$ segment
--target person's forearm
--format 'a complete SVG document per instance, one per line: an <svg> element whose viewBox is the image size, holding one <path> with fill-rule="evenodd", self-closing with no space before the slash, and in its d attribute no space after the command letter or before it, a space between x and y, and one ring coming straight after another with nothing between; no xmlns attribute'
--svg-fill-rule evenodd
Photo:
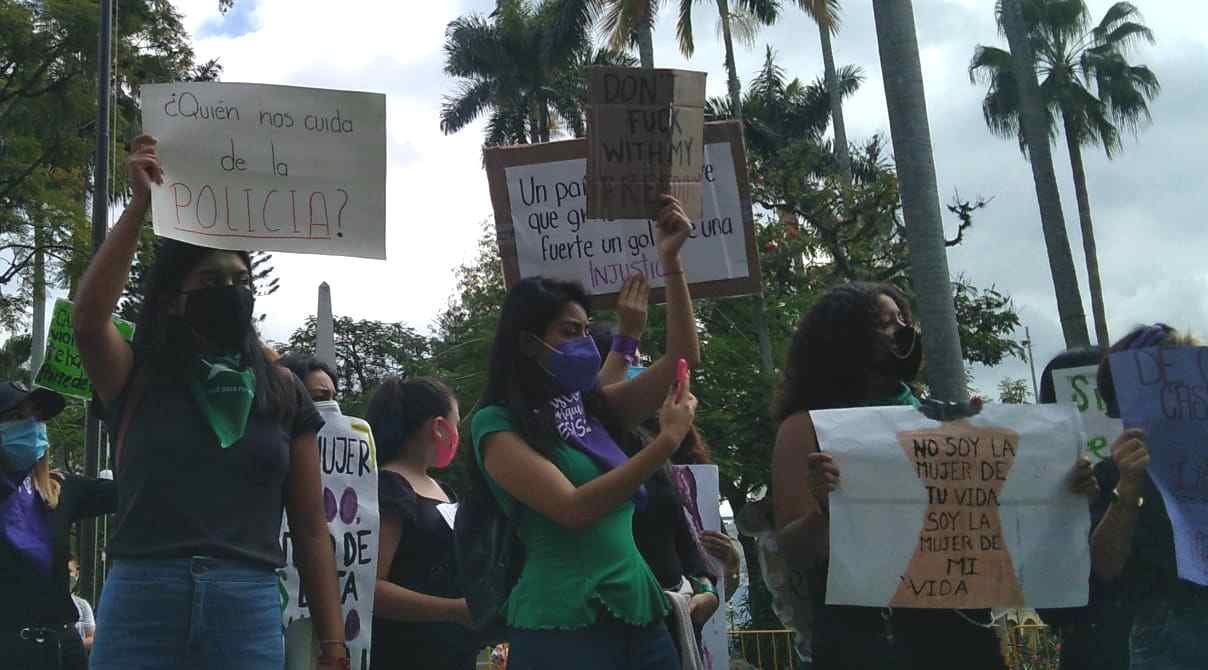
<svg viewBox="0 0 1208 670"><path fill-rule="evenodd" d="M87 336L110 326L110 319L126 286L134 256L137 250L144 218L149 204L147 200L134 200L128 206L114 227L110 230L81 278L74 302L72 325L78 337Z"/></svg>
<svg viewBox="0 0 1208 670"><path fill-rule="evenodd" d="M678 446L679 441L665 432L619 466L575 489L567 513L566 525L576 529L591 525L630 499L639 488L658 468L662 466Z"/></svg>
<svg viewBox="0 0 1208 670"><path fill-rule="evenodd" d="M317 523L308 523L304 533L292 535L296 547L295 554L298 571L306 590L319 643L334 642L344 643L344 628L337 581L336 565L326 525L320 517Z"/></svg>
<svg viewBox="0 0 1208 670"><path fill-rule="evenodd" d="M467 607L464 598L457 599L432 596L414 591L385 580L379 579L376 584L374 599L374 615L394 620L408 622L447 622L460 623L468 621Z"/></svg>
<svg viewBox="0 0 1208 670"><path fill-rule="evenodd" d="M674 359L685 358L691 367L696 368L700 362L700 348L696 322L690 293L679 255L673 258L663 258L664 271L668 273L665 277L665 287L667 326L666 355Z"/></svg>
<svg viewBox="0 0 1208 670"><path fill-rule="evenodd" d="M629 361L626 355L616 351L609 351L598 376L598 381L601 386L606 386L624 381L629 368Z"/></svg>
<svg viewBox="0 0 1208 670"><path fill-rule="evenodd" d="M789 523L777 532L777 541L791 560L806 566L814 566L826 561L829 556L829 518L820 508Z"/></svg>
<svg viewBox="0 0 1208 670"><path fill-rule="evenodd" d="M1128 561L1132 551L1133 538L1137 522L1139 509L1135 503L1113 502L1092 534L1092 561L1095 574L1102 579L1110 581L1119 577Z"/></svg>

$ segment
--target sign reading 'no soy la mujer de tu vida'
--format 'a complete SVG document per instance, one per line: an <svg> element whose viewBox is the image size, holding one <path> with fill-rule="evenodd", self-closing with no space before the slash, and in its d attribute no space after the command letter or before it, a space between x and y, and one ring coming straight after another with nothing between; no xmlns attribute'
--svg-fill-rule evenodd
<svg viewBox="0 0 1208 670"><path fill-rule="evenodd" d="M658 209L660 196L667 193L677 197L689 218L695 220L701 216L703 167L703 129L706 73L679 70L608 67L592 67L588 75L588 113L587 212L590 217L602 219L629 219L650 217Z"/></svg>
<svg viewBox="0 0 1208 670"><path fill-rule="evenodd" d="M157 150L164 169L164 184L152 188L153 224L158 235L205 246L234 250L262 250L385 259L385 95L257 84L175 82L142 86L143 131L158 138Z"/></svg>

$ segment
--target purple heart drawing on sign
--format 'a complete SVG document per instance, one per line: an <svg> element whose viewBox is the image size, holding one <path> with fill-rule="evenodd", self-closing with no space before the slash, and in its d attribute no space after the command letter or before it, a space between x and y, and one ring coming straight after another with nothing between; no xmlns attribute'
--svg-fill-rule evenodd
<svg viewBox="0 0 1208 670"><path fill-rule="evenodd" d="M324 490L324 507L326 520L330 523L335 519L337 511L336 501L334 494L329 488L325 487Z"/></svg>
<svg viewBox="0 0 1208 670"><path fill-rule="evenodd" d="M360 631L359 613L355 609L351 609L347 615L345 625L345 640L350 641L356 639Z"/></svg>
<svg viewBox="0 0 1208 670"><path fill-rule="evenodd" d="M340 518L346 524L351 524L357 516L358 506L358 502L357 495L354 489L348 486L344 491L341 497L340 504Z"/></svg>

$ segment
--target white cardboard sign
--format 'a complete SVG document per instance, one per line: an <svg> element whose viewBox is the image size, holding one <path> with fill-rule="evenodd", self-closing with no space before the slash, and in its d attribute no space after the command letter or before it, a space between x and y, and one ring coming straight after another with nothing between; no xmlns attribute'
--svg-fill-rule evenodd
<svg viewBox="0 0 1208 670"><path fill-rule="evenodd" d="M314 403L326 423L318 435L321 461L325 511L335 558L347 643L350 652L351 666L354 670L369 670L374 596L376 584L380 521L378 501L378 467L371 429L365 420L343 415L335 401ZM280 571L283 606L283 622L286 629L287 670L314 670L316 661L309 609L299 574L294 563L294 549L287 518L283 518L281 539L286 557L286 567Z"/></svg>
<svg viewBox="0 0 1208 670"><path fill-rule="evenodd" d="M143 131L158 138L157 150L164 170L164 184L151 189L155 234L199 245L230 250L261 250L385 259L386 102L385 95L261 84L176 82L141 86Z"/></svg>
<svg viewBox="0 0 1208 670"><path fill-rule="evenodd" d="M699 534L704 531L724 532L720 512L719 471L717 465L676 465L672 467L676 484L685 503L685 510L692 533L699 540ZM715 571L720 575L717 586L718 597L722 600L716 613L706 622L701 634L710 670L729 670L729 652L726 604L723 597L726 587L720 565ZM707 561L714 562L713 558L701 549Z"/></svg>
<svg viewBox="0 0 1208 670"><path fill-rule="evenodd" d="M827 603L843 605L972 609L1006 607L1059 608L1086 605L1090 565L1088 500L1071 492L1069 476L1086 441L1078 415L1070 406L991 405L969 420L941 424L908 407L843 409L811 412L822 451L832 454L841 474L840 488L829 496L830 550Z"/></svg>
<svg viewBox="0 0 1208 670"><path fill-rule="evenodd" d="M1113 419L1106 414L1106 405L1098 392L1097 383L1098 366L1084 366L1075 368L1053 369L1051 373L1057 403L1074 406L1082 415L1087 436L1087 448L1092 460L1097 461L1110 458L1110 445L1123 431L1123 425L1120 419Z"/></svg>

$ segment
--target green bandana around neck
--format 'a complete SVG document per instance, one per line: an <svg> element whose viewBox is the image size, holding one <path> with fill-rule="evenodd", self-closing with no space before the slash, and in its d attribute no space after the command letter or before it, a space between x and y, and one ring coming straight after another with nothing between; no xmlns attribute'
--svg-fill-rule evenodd
<svg viewBox="0 0 1208 670"><path fill-rule="evenodd" d="M194 376L189 385L194 398L223 449L229 448L244 436L255 393L255 374L251 369L240 366L238 358L233 356L198 356Z"/></svg>
<svg viewBox="0 0 1208 670"><path fill-rule="evenodd" d="M920 402L911 389L907 384L901 383L899 390L894 394L886 397L871 401L863 402L864 406L876 407L891 406L907 406L916 407L920 406Z"/></svg>

